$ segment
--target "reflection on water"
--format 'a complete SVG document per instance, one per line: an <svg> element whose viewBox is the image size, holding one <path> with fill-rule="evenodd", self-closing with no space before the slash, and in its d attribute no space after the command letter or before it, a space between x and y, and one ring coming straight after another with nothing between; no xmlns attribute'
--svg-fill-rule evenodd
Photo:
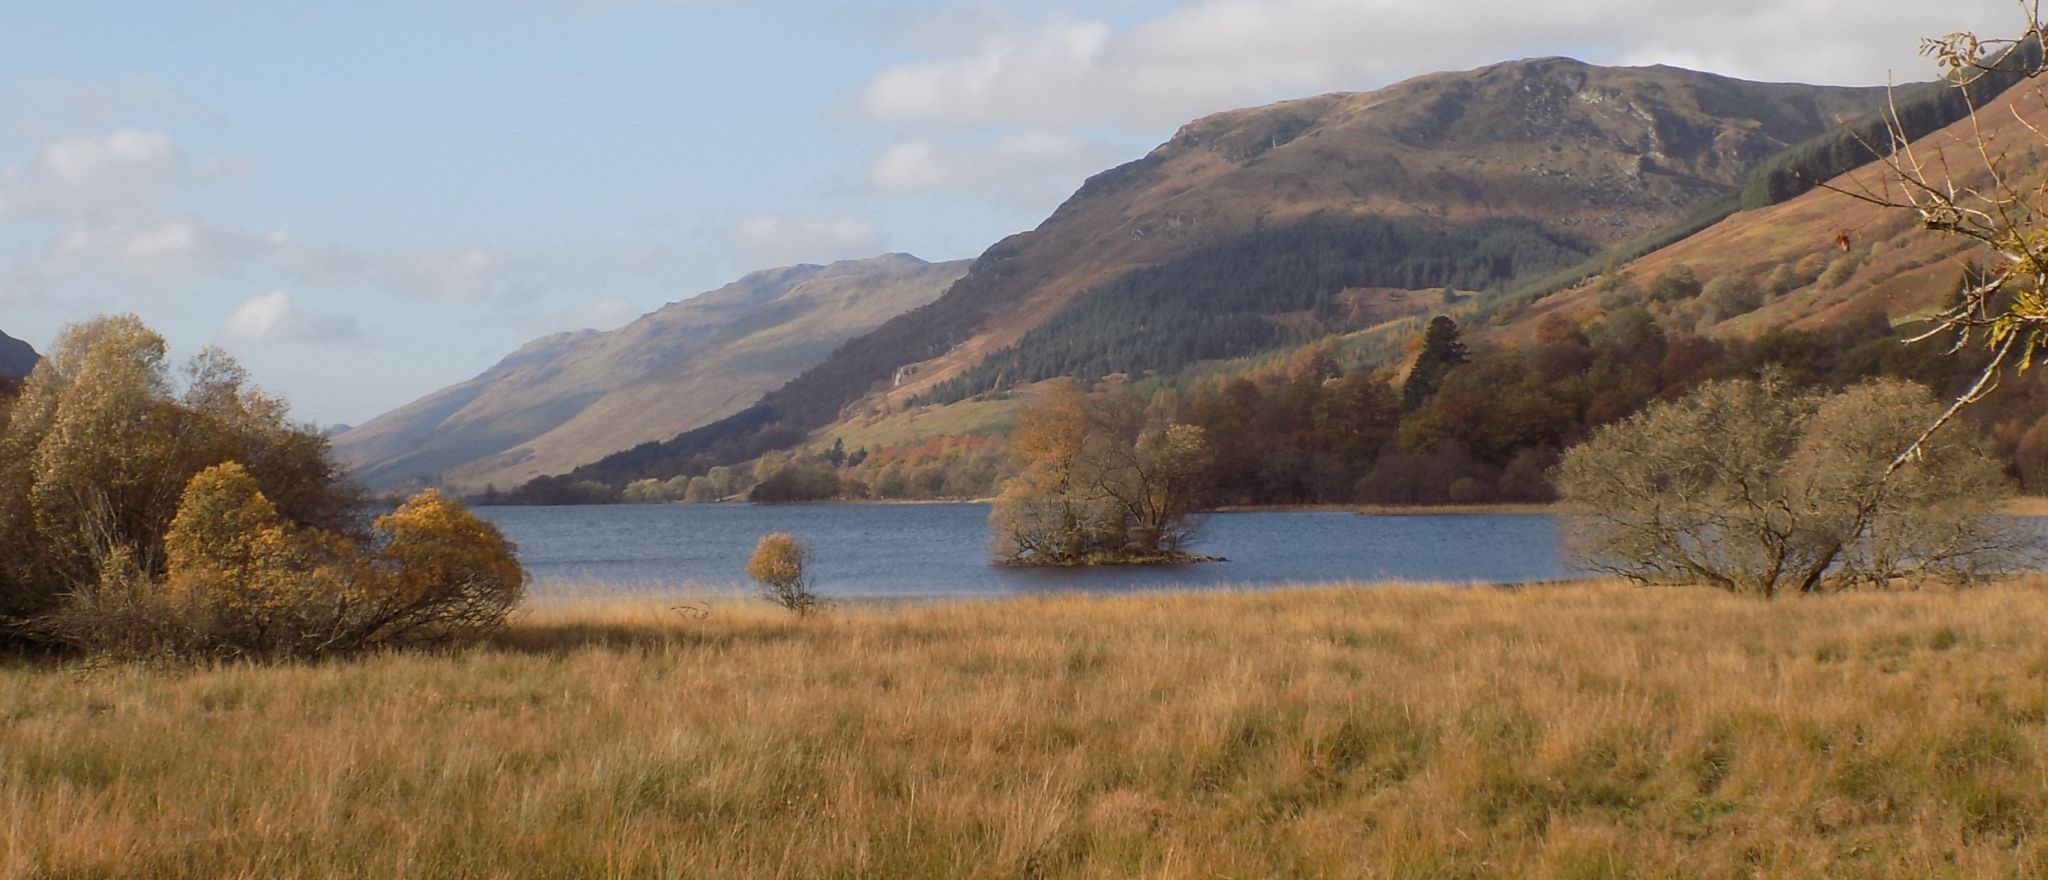
<svg viewBox="0 0 2048 880"><path fill-rule="evenodd" d="M666 588L721 588L742 584L744 563L761 533L787 530L809 547L818 591L840 597L935 597L1063 591L1116 591L1164 587L1241 588L1339 581L1393 580L1494 583L1547 580L1573 576L1560 554L1554 517L1522 515L1367 516L1323 511L1225 513L1208 516L1193 549L1229 561L1186 566L1073 569L1015 569L987 565L986 504L831 505L671 504L573 507L511 507L479 509L519 545L521 558L539 582L587 581Z"/></svg>

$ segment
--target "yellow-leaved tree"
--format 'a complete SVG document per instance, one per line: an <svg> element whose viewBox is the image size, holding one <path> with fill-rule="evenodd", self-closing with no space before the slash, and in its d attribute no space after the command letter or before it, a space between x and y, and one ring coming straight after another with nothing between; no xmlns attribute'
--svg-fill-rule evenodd
<svg viewBox="0 0 2048 880"><path fill-rule="evenodd" d="M364 639L383 644L436 643L467 640L496 629L524 597L526 572L516 559L515 548L495 526L473 515L461 502L429 489L412 497L394 512L377 519L374 528L379 548L371 561L375 572L364 595L371 610L360 623Z"/></svg>
<svg viewBox="0 0 2048 880"><path fill-rule="evenodd" d="M761 537L746 567L747 575L761 585L763 597L802 616L812 614L823 601L811 588L808 570L808 554L804 546L790 534L783 532L771 532Z"/></svg>
<svg viewBox="0 0 2048 880"><path fill-rule="evenodd" d="M1014 565L1061 565L1199 561L1182 549L1194 530L1195 481L1209 453L1200 427L1169 423L1148 413L1143 400L1125 390L1086 395L1073 382L1054 383L1031 409L1022 414L1012 435L1012 450L1022 467L1002 488L991 510L992 549L996 562Z"/></svg>
<svg viewBox="0 0 2048 880"><path fill-rule="evenodd" d="M499 624L524 591L525 576L508 541L453 500L428 493L368 527L357 490L343 479L318 433L289 421L284 402L248 387L244 370L217 349L200 353L175 380L165 361L165 341L132 316L115 316L68 326L0 418L0 640L108 651L302 656L378 646L471 638Z"/></svg>

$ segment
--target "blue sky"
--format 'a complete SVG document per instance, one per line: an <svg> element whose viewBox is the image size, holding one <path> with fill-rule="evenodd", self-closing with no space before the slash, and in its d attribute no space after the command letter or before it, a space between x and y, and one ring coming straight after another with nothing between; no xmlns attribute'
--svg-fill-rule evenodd
<svg viewBox="0 0 2048 880"><path fill-rule="evenodd" d="M559 330L610 326L761 267L907 251L932 260L973 256L1002 236L1034 226L1090 173L1141 155L1186 121L1208 112L1534 55L1567 54L1600 64L1668 63L1757 79L1863 84L1926 79L1933 72L1915 53L1919 37L1965 28L2001 32L2018 19L2010 3L1581 0L1431 4L1328 0L1112 0L1098 3L928 2L841 4L729 0L516 0L316 2L11 0L0 11L0 329L45 349L65 322L106 311L134 311L167 335L177 356L218 344L242 359L262 386L289 396L302 419L354 423L480 371L529 339Z"/></svg>

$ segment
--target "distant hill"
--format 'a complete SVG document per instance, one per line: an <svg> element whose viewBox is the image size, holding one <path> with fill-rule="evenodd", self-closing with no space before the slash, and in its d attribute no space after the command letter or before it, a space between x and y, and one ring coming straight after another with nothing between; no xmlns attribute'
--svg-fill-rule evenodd
<svg viewBox="0 0 2048 880"><path fill-rule="evenodd" d="M1054 375L1169 370L1197 360L1240 355L1441 308L1439 289L1496 290L1582 262L1589 256L1663 230L1702 208L1733 199L1758 164L1883 104L1884 89L1754 83L1667 67L1601 68L1560 57L1424 76L1369 93L1336 94L1214 115L1190 124L1145 157L1093 177L1036 229L998 242L943 297L851 341L829 360L730 418L583 469L575 477L607 481L688 472L788 445L837 420L884 414L915 402L940 402Z"/></svg>
<svg viewBox="0 0 2048 880"><path fill-rule="evenodd" d="M24 378L31 372L40 358L36 351L27 343L0 333L0 377L13 378Z"/></svg>
<svg viewBox="0 0 2048 880"><path fill-rule="evenodd" d="M470 492L491 485L509 488L542 473L559 473L634 445L668 438L736 412L826 357L845 340L939 296L966 268L965 261L933 264L902 253L823 266L802 265L752 273L724 287L666 306L614 331L562 333L533 341L472 380L439 391L333 437L335 451L369 486L380 489L415 483L442 483Z"/></svg>

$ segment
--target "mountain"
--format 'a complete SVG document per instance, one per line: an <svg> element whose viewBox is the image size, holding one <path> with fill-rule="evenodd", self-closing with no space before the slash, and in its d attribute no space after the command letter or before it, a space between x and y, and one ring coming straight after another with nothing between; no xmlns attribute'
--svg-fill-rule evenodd
<svg viewBox="0 0 2048 880"><path fill-rule="evenodd" d="M1874 316L1904 327L1930 315L1952 295L1967 265L1986 253L1962 237L1938 235L1921 228L1913 212L1881 207L1844 193L1884 191L1883 167L1870 161L1831 179L1825 186L1773 205L1737 213L1694 234L1609 270L1606 275L1642 287L1681 270L1702 287L1743 285L1754 290L1735 308L1713 303L1699 304L1697 330L1721 337L1752 337L1773 329L1822 330ZM1982 138L1988 155L2000 156L2007 180L2039 182L2048 165L2038 151L2039 108L2048 104L2048 83L2026 82L1985 101L1975 121L1962 120L1914 140L1914 151L1927 168L1954 168L1962 185L1982 186L1989 182L1972 140ZM1508 339L1528 339L1551 313L1572 316L1603 308L1603 287L1613 287L1598 280L1563 289L1505 317L1501 334Z"/></svg>
<svg viewBox="0 0 2048 880"><path fill-rule="evenodd" d="M1592 255L1666 229L1695 211L1735 197L1753 168L1790 147L1882 106L1884 89L1754 83L1667 67L1602 68L1559 57L1419 77L1374 92L1335 94L1213 115L1189 124L1147 156L1091 178L1037 228L991 246L942 297L852 340L832 358L730 418L580 470L575 477L605 480L689 472L789 444L837 420L949 400L1055 375L1171 370L1197 360L1235 356L1422 313L1445 303L1438 289L1492 290L1578 264Z"/></svg>
<svg viewBox="0 0 2048 880"><path fill-rule="evenodd" d="M10 337L0 332L0 378L24 378L32 370L40 358L33 348L25 342Z"/></svg>
<svg viewBox="0 0 2048 880"><path fill-rule="evenodd" d="M470 381L444 389L333 437L336 454L373 488L436 482L467 490L518 484L539 474L558 473L637 444L664 439L736 412L826 357L845 340L939 296L966 269L966 262L930 263L902 253L826 265L803 265L756 272L715 290L668 305L615 330L564 333L534 340Z"/></svg>

